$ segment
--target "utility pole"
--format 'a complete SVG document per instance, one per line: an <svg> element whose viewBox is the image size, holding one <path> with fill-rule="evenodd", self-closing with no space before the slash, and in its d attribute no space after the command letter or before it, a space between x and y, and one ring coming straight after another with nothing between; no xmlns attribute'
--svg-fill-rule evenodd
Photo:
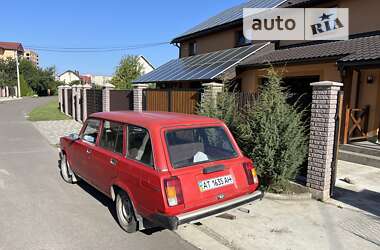
<svg viewBox="0 0 380 250"><path fill-rule="evenodd" d="M19 67L18 57L17 50L15 52L16 63L17 77L17 97L20 98L21 96L20 82Z"/></svg>

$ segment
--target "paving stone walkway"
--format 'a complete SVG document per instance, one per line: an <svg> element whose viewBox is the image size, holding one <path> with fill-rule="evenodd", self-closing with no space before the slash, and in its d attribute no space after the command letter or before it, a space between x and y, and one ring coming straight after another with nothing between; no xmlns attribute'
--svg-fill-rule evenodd
<svg viewBox="0 0 380 250"><path fill-rule="evenodd" d="M58 145L59 143L59 138L66 135L73 133L79 133L80 130L82 126L82 124L76 121L72 120L61 120L59 121L43 121L33 122L34 125L41 134L48 140L50 144L54 145Z"/></svg>

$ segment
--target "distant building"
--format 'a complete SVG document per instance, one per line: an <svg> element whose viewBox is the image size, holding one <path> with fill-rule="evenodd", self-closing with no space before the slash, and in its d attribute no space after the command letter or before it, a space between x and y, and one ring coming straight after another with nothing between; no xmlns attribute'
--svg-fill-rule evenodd
<svg viewBox="0 0 380 250"><path fill-rule="evenodd" d="M35 66L39 66L39 55L35 52L31 50L25 50L24 53L24 58L27 60L32 62Z"/></svg>
<svg viewBox="0 0 380 250"><path fill-rule="evenodd" d="M86 84L91 85L92 83L92 76L90 75L80 75L81 84L85 85Z"/></svg>
<svg viewBox="0 0 380 250"><path fill-rule="evenodd" d="M69 84L75 81L81 81L80 76L78 71L66 70L68 71L66 71L58 76L59 77L59 81L66 83L64 84Z"/></svg>
<svg viewBox="0 0 380 250"><path fill-rule="evenodd" d="M104 86L108 83L109 83L112 78L112 76L95 75L92 75L91 78L93 84L97 86L101 86L100 87Z"/></svg>
<svg viewBox="0 0 380 250"><path fill-rule="evenodd" d="M24 49L21 43L15 42L0 42L0 59L4 59L8 58L15 59L16 54L19 56L23 56L24 52Z"/></svg>
<svg viewBox="0 0 380 250"><path fill-rule="evenodd" d="M155 69L154 67L144 56L140 55L138 58L139 63L141 64L143 68L142 73L142 75L146 74L154 70Z"/></svg>

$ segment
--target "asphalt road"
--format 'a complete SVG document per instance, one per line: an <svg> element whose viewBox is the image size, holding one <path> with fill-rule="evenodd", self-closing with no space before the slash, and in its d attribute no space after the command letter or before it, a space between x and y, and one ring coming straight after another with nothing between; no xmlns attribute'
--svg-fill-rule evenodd
<svg viewBox="0 0 380 250"><path fill-rule="evenodd" d="M150 230L133 234L128 234L121 230L114 218L111 202L101 194L87 185L72 185L64 183L59 174L57 165L58 151L48 143L25 117L28 112L38 105L48 102L50 98L40 98L36 99L27 99L4 103L0 103L0 249L125 249L179 249L183 250L195 248L181 239L174 233L167 230Z"/></svg>

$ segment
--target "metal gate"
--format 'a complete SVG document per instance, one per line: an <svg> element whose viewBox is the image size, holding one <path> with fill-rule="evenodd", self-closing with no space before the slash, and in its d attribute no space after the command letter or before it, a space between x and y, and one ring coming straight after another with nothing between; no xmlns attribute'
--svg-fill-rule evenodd
<svg viewBox="0 0 380 250"><path fill-rule="evenodd" d="M129 110L133 110L133 91L129 90L110 90L110 111L118 111Z"/></svg>
<svg viewBox="0 0 380 250"><path fill-rule="evenodd" d="M72 115L73 106L72 103L72 89L68 89L67 91L68 99L67 97L68 103L68 113L71 117Z"/></svg>
<svg viewBox="0 0 380 250"><path fill-rule="evenodd" d="M86 91L87 97L87 115L98 112L102 112L103 108L103 105L102 100L103 102L102 94L102 90L98 89L90 89Z"/></svg>
<svg viewBox="0 0 380 250"><path fill-rule="evenodd" d="M201 95L199 90L195 89L145 89L143 92L143 109L147 111L162 111L183 113L192 114L196 113L198 103L199 103Z"/></svg>

